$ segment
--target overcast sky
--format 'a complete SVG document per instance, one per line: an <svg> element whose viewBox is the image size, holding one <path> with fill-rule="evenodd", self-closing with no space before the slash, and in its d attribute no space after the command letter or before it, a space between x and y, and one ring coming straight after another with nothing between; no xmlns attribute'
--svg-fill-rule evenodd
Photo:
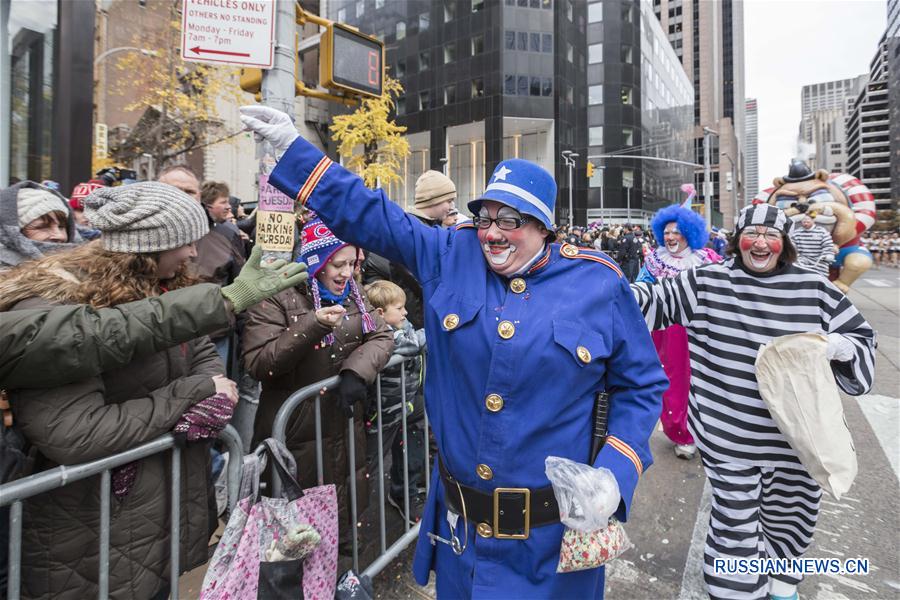
<svg viewBox="0 0 900 600"><path fill-rule="evenodd" d="M803 85L849 78L867 72L878 42L886 27L887 0L746 0L744 4L745 26L745 92L748 98L758 98L759 182L762 189L775 177L786 174L790 159L795 156L797 135L801 112L801 89Z"/></svg>

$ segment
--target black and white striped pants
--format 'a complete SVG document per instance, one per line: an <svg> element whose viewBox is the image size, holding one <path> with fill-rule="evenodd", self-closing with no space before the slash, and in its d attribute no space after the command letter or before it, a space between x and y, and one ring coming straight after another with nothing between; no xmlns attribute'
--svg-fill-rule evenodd
<svg viewBox="0 0 900 600"><path fill-rule="evenodd" d="M805 470L761 467L727 463L716 463L704 460L704 467L712 488L712 506L704 556L704 579L708 595L714 599L763 599L768 597L769 576L765 574L716 573L714 559L743 558L800 558L811 545L818 515L821 489ZM789 583L798 584L801 578L780 574L775 578Z"/></svg>

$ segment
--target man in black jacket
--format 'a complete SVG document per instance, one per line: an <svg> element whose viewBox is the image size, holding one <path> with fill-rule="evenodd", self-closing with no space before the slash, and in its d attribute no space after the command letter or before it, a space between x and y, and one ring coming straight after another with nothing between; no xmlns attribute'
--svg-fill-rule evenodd
<svg viewBox="0 0 900 600"><path fill-rule="evenodd" d="M634 282L639 272L642 246L642 240L628 227L627 232L619 240L616 259L629 282Z"/></svg>

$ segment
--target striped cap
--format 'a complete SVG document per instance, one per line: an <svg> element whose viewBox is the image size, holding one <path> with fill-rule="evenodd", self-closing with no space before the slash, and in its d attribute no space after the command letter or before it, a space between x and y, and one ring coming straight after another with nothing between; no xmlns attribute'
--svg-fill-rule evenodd
<svg viewBox="0 0 900 600"><path fill-rule="evenodd" d="M495 170L483 194L479 198L468 202L468 208L474 214L478 214L483 200L493 200L516 209L521 213L536 218L549 229L553 228L554 210L557 192L557 186L551 174L537 164L521 159L509 159L501 162Z"/></svg>
<svg viewBox="0 0 900 600"><path fill-rule="evenodd" d="M757 204L747 206L740 212L736 228L736 233L740 233L741 230L748 226L753 226L760 225L776 229L783 234L788 234L792 225L792 220L785 215L784 211L774 206L767 204Z"/></svg>

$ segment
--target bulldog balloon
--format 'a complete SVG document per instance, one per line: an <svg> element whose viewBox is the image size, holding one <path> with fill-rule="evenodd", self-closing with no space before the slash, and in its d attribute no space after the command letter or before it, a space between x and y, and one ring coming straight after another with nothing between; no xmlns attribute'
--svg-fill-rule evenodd
<svg viewBox="0 0 900 600"><path fill-rule="evenodd" d="M839 250L831 267L831 280L846 294L855 280L872 266L871 253L860 245L860 235L874 224L876 210L874 198L868 188L857 178L845 173L829 173L821 169L814 172L801 160L792 160L787 176L774 178L774 186L761 191L754 200L755 204L768 203L782 208L789 217L798 222L805 214L813 217L815 224L828 231Z"/></svg>

